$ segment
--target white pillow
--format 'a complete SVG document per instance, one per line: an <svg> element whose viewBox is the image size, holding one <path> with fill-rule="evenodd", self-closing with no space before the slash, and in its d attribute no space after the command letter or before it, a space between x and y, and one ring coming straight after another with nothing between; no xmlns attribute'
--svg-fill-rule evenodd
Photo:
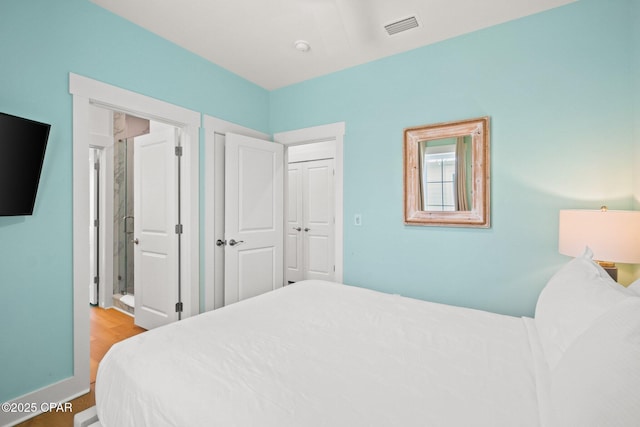
<svg viewBox="0 0 640 427"><path fill-rule="evenodd" d="M580 334L584 332L595 320L612 306L631 295L624 287L613 281L606 271L592 260L592 252L588 247L582 256L574 258L554 275L540 294L535 311L535 323L549 368L553 369L561 359L564 352Z"/></svg>
<svg viewBox="0 0 640 427"><path fill-rule="evenodd" d="M638 279L631 284L626 288L635 294L639 296L640 296L640 279Z"/></svg>
<svg viewBox="0 0 640 427"><path fill-rule="evenodd" d="M630 297L610 309L576 340L566 352L554 371L551 380L551 400L553 427L636 427L640 425L640 297Z"/></svg>

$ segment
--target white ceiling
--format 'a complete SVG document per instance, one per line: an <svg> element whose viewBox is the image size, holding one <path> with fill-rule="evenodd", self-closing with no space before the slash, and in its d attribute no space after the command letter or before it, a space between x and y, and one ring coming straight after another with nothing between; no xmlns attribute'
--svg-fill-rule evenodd
<svg viewBox="0 0 640 427"><path fill-rule="evenodd" d="M408 50L570 3L577 0L125 0L90 0L94 3L208 60L269 90L278 88ZM391 36L387 35L383 26L411 16L417 16L419 27ZM301 39L308 41L312 47L308 53L301 53L294 48L294 42Z"/></svg>

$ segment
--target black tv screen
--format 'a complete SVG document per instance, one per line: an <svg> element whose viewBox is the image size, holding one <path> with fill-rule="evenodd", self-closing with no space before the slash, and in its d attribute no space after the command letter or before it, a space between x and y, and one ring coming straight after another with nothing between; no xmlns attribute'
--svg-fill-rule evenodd
<svg viewBox="0 0 640 427"><path fill-rule="evenodd" d="M0 216L32 215L33 211L46 147L50 129L50 125L0 112Z"/></svg>

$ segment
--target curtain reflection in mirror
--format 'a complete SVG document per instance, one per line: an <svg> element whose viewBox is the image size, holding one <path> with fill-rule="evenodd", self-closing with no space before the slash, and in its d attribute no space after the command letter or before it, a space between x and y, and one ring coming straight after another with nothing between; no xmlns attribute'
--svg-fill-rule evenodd
<svg viewBox="0 0 640 427"><path fill-rule="evenodd" d="M468 190L469 186L467 180L467 164L472 164L468 159L471 154L471 136L464 136L462 137L458 137L456 143L456 177L456 210L461 211L465 211L469 210L468 195Z"/></svg>

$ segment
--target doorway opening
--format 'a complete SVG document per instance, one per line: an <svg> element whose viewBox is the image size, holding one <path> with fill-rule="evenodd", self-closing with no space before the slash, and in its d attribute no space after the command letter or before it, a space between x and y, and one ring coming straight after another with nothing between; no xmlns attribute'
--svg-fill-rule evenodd
<svg viewBox="0 0 640 427"><path fill-rule="evenodd" d="M334 243L335 213L334 184L335 140L289 146L287 153L288 162L287 187L287 197L285 245L286 257L286 280L288 284L310 279L333 281L335 270Z"/></svg>
<svg viewBox="0 0 640 427"><path fill-rule="evenodd" d="M180 191L182 203L179 209L179 222L171 225L171 230L180 235L181 256L179 257L177 278L183 285L175 305L174 316L188 317L199 313L199 210L198 206L200 113L78 75L69 73L69 91L73 96L73 299L74 312L73 331L73 376L56 384L33 393L28 398L39 401L61 401L87 393L89 389L90 340L89 321L89 293L91 289L86 280L90 277L90 190L90 172L87 167L90 147L101 148L101 170L100 180L104 180L104 174L113 173L113 122L109 122L110 131L94 125L94 111L118 111L170 125L181 130L173 133L179 140L180 150L172 151L172 159L180 155L183 173L181 179L175 182L176 191ZM102 282L99 291L99 306L108 308L113 302L113 252L100 254L99 265ZM99 236L105 247L113 247L113 221L103 220ZM105 191L99 196L102 208L107 194L114 195L105 184ZM111 269L104 267L107 259L111 259ZM140 283L135 283L136 298L139 293Z"/></svg>
<svg viewBox="0 0 640 427"><path fill-rule="evenodd" d="M90 151L90 199L91 247L90 304L108 308L115 308L135 317L136 324L146 330L178 319L173 305L180 301L180 288L179 266L181 236L174 228L179 223L180 195L176 184L180 179L179 157L176 150L179 145L179 127L106 108L92 107L92 147ZM144 297L142 312L136 313L136 294ZM162 279L145 277L155 274L155 270L163 270Z"/></svg>
<svg viewBox="0 0 640 427"><path fill-rule="evenodd" d="M274 141L284 144L286 148L285 157L289 172L285 178L285 200L287 223L287 241L285 257L287 261L287 283L305 279L316 279L327 280L343 283L343 236L344 220L343 197L343 149L345 130L345 122L338 122L329 124L283 132L274 134ZM294 203L295 190L291 188L296 181L296 175L300 176L298 183L301 187L307 186L306 195L314 196L304 201L304 187L297 195L303 199L300 203ZM296 223L294 217L302 219L302 223Z"/></svg>
<svg viewBox="0 0 640 427"><path fill-rule="evenodd" d="M113 306L134 316L136 325L148 329L176 320L174 305L180 301L180 234L173 228L179 223L180 195L176 183L180 181L179 157L176 151L179 129L174 126L124 113L114 112L113 223ZM163 278L151 278L156 269L164 271ZM168 299L161 299L158 295L169 295ZM161 242L150 242L160 238Z"/></svg>
<svg viewBox="0 0 640 427"><path fill-rule="evenodd" d="M248 128L210 116L204 115L203 120L205 132L204 166L204 201L206 214L204 220L204 311L212 310L223 306L227 297L225 287L224 267L226 247L225 240L236 237L225 235L225 205L224 201L225 181L226 134L231 133L267 140L269 136ZM332 280L338 282L343 281L343 142L345 131L344 121L320 126L279 133L273 135L273 141L282 144L286 147L326 142L334 143L335 155L333 163L334 213L334 226L333 257L335 268ZM288 205L287 196L288 180L285 172L284 211ZM288 161L285 147L285 158L283 166L286 170ZM285 250L284 258L286 261L288 255ZM283 233L282 240L286 239L286 233Z"/></svg>

